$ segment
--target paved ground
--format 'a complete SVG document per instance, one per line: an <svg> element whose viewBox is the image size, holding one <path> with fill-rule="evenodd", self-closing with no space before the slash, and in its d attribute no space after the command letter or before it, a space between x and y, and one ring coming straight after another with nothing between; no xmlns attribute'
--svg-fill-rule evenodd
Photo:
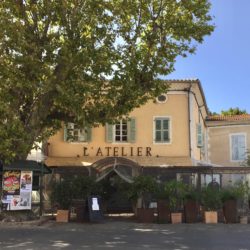
<svg viewBox="0 0 250 250"><path fill-rule="evenodd" d="M0 249L23 249L27 250L44 249L134 249L173 249L177 250L194 249L210 249L241 250L250 249L250 224L246 225L236 224L219 224L215 225L195 224L181 224L177 225L165 224L141 224L125 221L109 220L105 222L97 224L63 223L58 223L50 221L39 226L31 224L0 224Z"/></svg>

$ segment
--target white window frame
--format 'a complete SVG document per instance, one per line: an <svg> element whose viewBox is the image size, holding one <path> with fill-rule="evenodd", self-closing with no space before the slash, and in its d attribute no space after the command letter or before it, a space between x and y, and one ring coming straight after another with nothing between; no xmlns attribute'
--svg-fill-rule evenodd
<svg viewBox="0 0 250 250"><path fill-rule="evenodd" d="M125 143L129 143L129 131L128 124L127 120L123 119L119 120L119 122L121 127L123 122L126 123L127 127L127 133L126 137L127 135L127 139L126 141L122 141L120 140L121 141L116 140L116 125L119 123L114 124L113 127L113 143L116 144L123 143L121 144ZM122 134L119 135L122 137Z"/></svg>
<svg viewBox="0 0 250 250"><path fill-rule="evenodd" d="M171 116L153 116L153 144L162 145L167 145L172 144L172 120ZM169 141L167 142L157 142L156 139L156 119L167 119L169 122Z"/></svg>
<svg viewBox="0 0 250 250"><path fill-rule="evenodd" d="M241 136L243 135L245 138L245 150L246 152L244 153L247 153L247 133L230 133L229 136L230 144L229 142L230 150L230 161L233 162L241 162L245 160L246 159L246 155L244 159L234 160L232 158L233 155L231 154L233 153L232 150L232 136L238 136L242 135Z"/></svg>

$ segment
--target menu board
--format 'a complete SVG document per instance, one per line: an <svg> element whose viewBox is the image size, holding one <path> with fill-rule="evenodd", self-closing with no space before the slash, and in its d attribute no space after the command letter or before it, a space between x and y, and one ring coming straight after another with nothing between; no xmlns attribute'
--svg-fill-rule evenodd
<svg viewBox="0 0 250 250"><path fill-rule="evenodd" d="M30 210L31 208L32 183L32 177L33 179L32 171L21 171L15 170L17 171L4 171L3 174L3 191L2 202L7 205L7 209L10 210Z"/></svg>
<svg viewBox="0 0 250 250"><path fill-rule="evenodd" d="M103 220L103 215L100 207L100 203L101 201L99 196L92 196L88 197L88 208L89 218L90 222L98 222Z"/></svg>

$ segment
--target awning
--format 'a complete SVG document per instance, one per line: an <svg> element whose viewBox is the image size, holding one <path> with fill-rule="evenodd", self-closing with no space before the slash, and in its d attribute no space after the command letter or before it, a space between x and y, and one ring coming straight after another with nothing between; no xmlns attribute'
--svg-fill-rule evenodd
<svg viewBox="0 0 250 250"><path fill-rule="evenodd" d="M47 174L51 173L51 170L43 163L38 162L29 160L19 160L11 163L12 164L3 165L3 170L18 170L31 171L36 172L40 174L40 173Z"/></svg>
<svg viewBox="0 0 250 250"><path fill-rule="evenodd" d="M190 157L176 157L158 156L153 156L151 157L126 157L127 159L132 161L141 166L148 167L154 166L159 167L183 166L191 166L193 165L191 160ZM107 158L108 157L103 157L97 156L99 157L49 157L45 160L45 164L49 167L84 167L89 166L100 160Z"/></svg>

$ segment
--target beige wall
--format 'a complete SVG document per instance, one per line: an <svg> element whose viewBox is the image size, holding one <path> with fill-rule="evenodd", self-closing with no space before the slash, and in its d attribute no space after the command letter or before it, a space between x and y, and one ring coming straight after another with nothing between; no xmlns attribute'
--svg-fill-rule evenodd
<svg viewBox="0 0 250 250"><path fill-rule="evenodd" d="M88 152L90 156L95 156L98 148L112 147L124 147L124 155L128 150L130 154L130 147L133 147L136 154L137 150L137 147L142 147L144 152L146 147L151 147L151 151L152 155L167 156L188 156L188 125L187 94L169 95L168 96L168 101L164 104L150 102L140 108L136 109L131 113L130 117L136 117L136 143L105 143L105 127L92 128L92 140L88 143L71 143L63 141L63 130L60 131L49 140L50 146L50 156L71 157L75 157L78 155L83 156L83 147L88 147ZM153 125L154 117L158 116L166 116L170 118L170 133L171 141L167 144L157 144L153 142ZM121 156L121 152L119 152L119 156ZM106 152L104 149L102 153Z"/></svg>
<svg viewBox="0 0 250 250"><path fill-rule="evenodd" d="M216 125L216 127L209 127L208 130L208 150L209 162L220 165L225 166L238 166L242 165L242 161L234 162L236 161L231 161L230 135L235 134L242 133L246 135L246 149L250 149L250 125L236 125L238 124L231 125L227 125L227 127L225 123L225 126L220 126ZM212 124L208 125L211 126Z"/></svg>
<svg viewBox="0 0 250 250"><path fill-rule="evenodd" d="M197 100L202 102L202 96L198 84L194 83L180 83L180 85L174 85L179 90L171 89L167 95L168 99L166 103L159 103L151 101L145 105L131 112L130 117L136 118L136 143L107 143L105 140L105 127L101 126L100 127L92 128L92 140L88 143L76 143L64 142L63 137L63 130L59 131L57 134L50 138L49 155L51 157L84 157L84 147L85 149L85 155L92 157L119 156L130 157L132 152L133 156L145 157L152 162L152 157L185 157L190 159L189 136L189 130L191 127L192 142L192 160L197 161L202 159L201 157L200 148L197 147L196 140L196 124L200 121L202 122L198 107ZM154 143L153 138L153 132L154 118L164 116L169 117L170 121L170 143L160 144ZM181 91L187 87L192 86L194 93L190 93L190 100L187 91ZM191 111L190 113L192 122L189 128L189 106ZM109 155L107 154L109 149Z"/></svg>

